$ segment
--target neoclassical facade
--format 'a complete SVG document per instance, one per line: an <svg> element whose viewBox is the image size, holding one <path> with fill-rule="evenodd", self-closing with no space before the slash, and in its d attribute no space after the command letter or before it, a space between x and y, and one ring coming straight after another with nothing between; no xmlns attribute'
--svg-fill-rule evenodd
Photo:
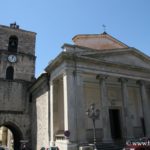
<svg viewBox="0 0 150 150"><path fill-rule="evenodd" d="M46 67L45 71L30 88L30 92L32 95L32 141L33 149L39 149L42 147L57 146L62 150L76 150L79 146L84 145L93 140L93 129L92 121L87 117L85 112L93 102L95 104L96 108L100 110L100 116L96 123L96 133L97 141L102 142L113 142L119 140L123 140L142 137L145 136L150 136L150 121L149 117L150 111L150 103L149 99L150 95L150 89L149 85L150 79L150 58L142 52L119 41L105 32L101 34L85 35L78 35L73 38L74 45L66 44L62 46L62 52ZM69 138L66 138L64 134L65 130L70 132Z"/></svg>

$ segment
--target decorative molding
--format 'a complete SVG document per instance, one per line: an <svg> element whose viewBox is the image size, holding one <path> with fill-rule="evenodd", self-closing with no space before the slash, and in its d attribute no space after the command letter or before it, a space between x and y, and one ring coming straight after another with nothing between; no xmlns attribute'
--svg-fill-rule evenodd
<svg viewBox="0 0 150 150"><path fill-rule="evenodd" d="M96 78L96 79L101 80L106 80L109 76L108 75L104 75L100 74L101 75L97 75Z"/></svg>
<svg viewBox="0 0 150 150"><path fill-rule="evenodd" d="M127 80L129 79L125 78L122 77L118 79L119 82L126 83L129 81Z"/></svg>

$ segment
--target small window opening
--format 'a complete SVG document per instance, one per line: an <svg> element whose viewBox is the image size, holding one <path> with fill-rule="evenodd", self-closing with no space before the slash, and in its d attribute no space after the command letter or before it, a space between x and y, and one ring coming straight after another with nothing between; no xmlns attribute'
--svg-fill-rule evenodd
<svg viewBox="0 0 150 150"><path fill-rule="evenodd" d="M18 44L18 38L15 36L11 36L9 39L8 51L15 52L17 52Z"/></svg>
<svg viewBox="0 0 150 150"><path fill-rule="evenodd" d="M13 80L14 74L14 70L12 66L9 66L6 71L6 79L11 80Z"/></svg>
<svg viewBox="0 0 150 150"><path fill-rule="evenodd" d="M32 93L30 93L29 98L29 102L32 103Z"/></svg>

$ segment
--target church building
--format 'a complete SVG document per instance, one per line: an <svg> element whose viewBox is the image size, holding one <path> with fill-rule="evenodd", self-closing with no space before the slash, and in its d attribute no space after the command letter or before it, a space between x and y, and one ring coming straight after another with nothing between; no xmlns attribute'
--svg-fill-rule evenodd
<svg viewBox="0 0 150 150"><path fill-rule="evenodd" d="M72 150L76 150L78 146L83 145L93 140L93 127L92 120L87 117L86 112L90 106L90 105L94 103L96 108L100 110L99 118L95 123L97 141L109 143L119 140L133 139L145 136L150 136L150 121L149 116L150 112L149 105L150 89L149 85L150 79L150 58L146 55L137 49L129 46L121 42L105 32L101 34L92 34L76 35L73 39L74 44L64 44L62 47L62 52L45 68L45 73L40 76L32 86L30 90L32 94L32 104L33 102L32 114L34 122L32 128L36 136L33 136L33 143L37 143L37 150L43 145L49 144L58 146L62 150L68 149ZM64 131L69 131L70 135L69 138L65 138ZM34 130L36 126L36 132Z"/></svg>
<svg viewBox="0 0 150 150"><path fill-rule="evenodd" d="M45 69L45 73L41 74L36 80L34 76L35 74L35 33L19 29L15 23L11 27L0 26L0 87L0 125L9 128L14 135L14 149L17 150L22 142L26 143L31 150L38 150L43 147L47 148L53 146L57 146L61 150L77 150L81 147L93 142L93 126L92 121L86 113L93 103L99 114L95 121L96 138L97 142L104 143L110 143L143 137L150 137L150 121L149 117L150 111L150 61L150 57L133 47L128 46L105 32L101 34L80 34L73 37L73 44L63 44L61 53L48 64Z"/></svg>

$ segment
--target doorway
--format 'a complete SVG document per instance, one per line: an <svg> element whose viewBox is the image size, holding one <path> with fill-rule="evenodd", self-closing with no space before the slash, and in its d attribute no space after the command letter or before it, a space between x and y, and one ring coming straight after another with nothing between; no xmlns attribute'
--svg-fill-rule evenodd
<svg viewBox="0 0 150 150"><path fill-rule="evenodd" d="M114 140L121 139L122 138L121 127L120 114L120 110L118 109L109 109L110 124L111 131L111 135Z"/></svg>

